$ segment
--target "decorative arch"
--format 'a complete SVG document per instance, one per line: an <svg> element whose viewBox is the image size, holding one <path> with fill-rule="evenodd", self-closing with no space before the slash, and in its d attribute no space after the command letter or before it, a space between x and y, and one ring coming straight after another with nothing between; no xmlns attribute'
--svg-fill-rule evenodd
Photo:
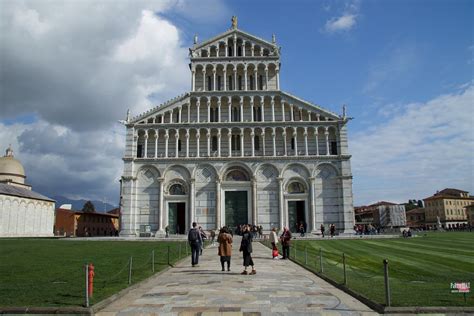
<svg viewBox="0 0 474 316"><path fill-rule="evenodd" d="M247 173L249 181L252 178L254 174L251 168L245 164L240 162L231 162L233 163L228 163L224 165L221 169L219 177L225 181L227 173L233 168L240 168L244 170Z"/></svg>
<svg viewBox="0 0 474 316"><path fill-rule="evenodd" d="M195 181L202 182L209 182L215 180L216 180L218 173L216 169L213 165L209 164L205 163L207 164L200 164L195 167L192 172L192 177L197 180Z"/></svg>
<svg viewBox="0 0 474 316"><path fill-rule="evenodd" d="M167 183L165 193L169 195L187 195L189 191L188 186L186 182L180 179L173 179Z"/></svg>
<svg viewBox="0 0 474 316"><path fill-rule="evenodd" d="M331 174L334 176L340 176L340 173L338 168L332 164L327 162L325 162L317 165L313 172L313 177L328 178L327 175Z"/></svg>
<svg viewBox="0 0 474 316"><path fill-rule="evenodd" d="M290 194L303 194L308 193L308 189L306 183L302 181L299 179L290 179L287 183L285 191Z"/></svg>
<svg viewBox="0 0 474 316"><path fill-rule="evenodd" d="M265 182L271 181L276 178L279 177L280 173L277 167L272 164L268 163L265 163L258 166L256 172L256 177L258 181Z"/></svg>
<svg viewBox="0 0 474 316"><path fill-rule="evenodd" d="M298 176L304 179L306 179L310 176L310 172L306 166L300 163L290 163L284 167L281 173L283 177L289 178L290 177Z"/></svg>
<svg viewBox="0 0 474 316"><path fill-rule="evenodd" d="M139 168L136 173L136 177L139 178L139 176L145 176L150 179L152 177L156 179L156 178L160 177L161 173L160 172L155 166L146 164L148 165L144 165Z"/></svg>
<svg viewBox="0 0 474 316"><path fill-rule="evenodd" d="M188 169L180 165L172 165L168 167L167 167L164 172L164 177L165 177L167 181L169 181L173 179L181 179L184 181L190 180L191 176L191 175Z"/></svg>
<svg viewBox="0 0 474 316"><path fill-rule="evenodd" d="M250 178L246 171L239 167L232 167L234 168L229 168L229 169L226 173L224 179L226 181L250 181Z"/></svg>

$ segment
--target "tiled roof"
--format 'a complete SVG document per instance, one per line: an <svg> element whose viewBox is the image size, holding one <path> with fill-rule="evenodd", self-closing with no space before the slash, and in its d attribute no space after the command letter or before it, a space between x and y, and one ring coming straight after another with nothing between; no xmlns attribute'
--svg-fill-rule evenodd
<svg viewBox="0 0 474 316"><path fill-rule="evenodd" d="M26 189L12 185L4 184L0 184L0 194L1 194L20 197L34 199L55 202L55 200L49 198L36 192Z"/></svg>

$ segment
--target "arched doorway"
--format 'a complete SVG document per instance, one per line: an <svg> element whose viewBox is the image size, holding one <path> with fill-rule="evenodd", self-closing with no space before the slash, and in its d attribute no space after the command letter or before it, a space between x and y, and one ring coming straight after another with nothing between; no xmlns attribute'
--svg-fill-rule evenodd
<svg viewBox="0 0 474 316"><path fill-rule="evenodd" d="M224 197L223 201L223 225L235 230L238 225L251 223L250 208L251 210L251 189L249 172L240 167L232 167L225 173L222 188Z"/></svg>
<svg viewBox="0 0 474 316"><path fill-rule="evenodd" d="M288 227L290 231L295 233L300 231L299 230L300 225L303 225L305 232L307 229L307 224L308 220L307 211L307 191L305 186L302 182L293 180L289 182L287 189L287 199L288 221Z"/></svg>
<svg viewBox="0 0 474 316"><path fill-rule="evenodd" d="M170 234L184 234L186 227L186 193L185 186L180 183L174 183L170 185L168 190L169 194L168 203L168 226Z"/></svg>

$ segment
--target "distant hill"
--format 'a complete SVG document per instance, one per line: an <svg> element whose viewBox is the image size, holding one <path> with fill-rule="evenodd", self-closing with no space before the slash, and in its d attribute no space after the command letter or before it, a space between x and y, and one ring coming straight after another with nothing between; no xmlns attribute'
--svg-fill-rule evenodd
<svg viewBox="0 0 474 316"><path fill-rule="evenodd" d="M88 201L83 199L78 200L74 200L61 196L55 196L51 198L55 200L56 200L56 208L60 207L63 204L72 204L72 209L80 211L85 203ZM94 204L96 212L102 212L111 210L118 207L118 206L107 203L104 204L102 201L92 200L91 202Z"/></svg>

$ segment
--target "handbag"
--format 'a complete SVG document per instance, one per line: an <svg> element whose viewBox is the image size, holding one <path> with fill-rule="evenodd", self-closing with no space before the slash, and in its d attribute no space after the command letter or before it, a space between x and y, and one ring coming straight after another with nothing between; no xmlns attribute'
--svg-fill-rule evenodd
<svg viewBox="0 0 474 316"><path fill-rule="evenodd" d="M278 257L279 254L278 249L273 249L272 252L272 256L274 257Z"/></svg>

